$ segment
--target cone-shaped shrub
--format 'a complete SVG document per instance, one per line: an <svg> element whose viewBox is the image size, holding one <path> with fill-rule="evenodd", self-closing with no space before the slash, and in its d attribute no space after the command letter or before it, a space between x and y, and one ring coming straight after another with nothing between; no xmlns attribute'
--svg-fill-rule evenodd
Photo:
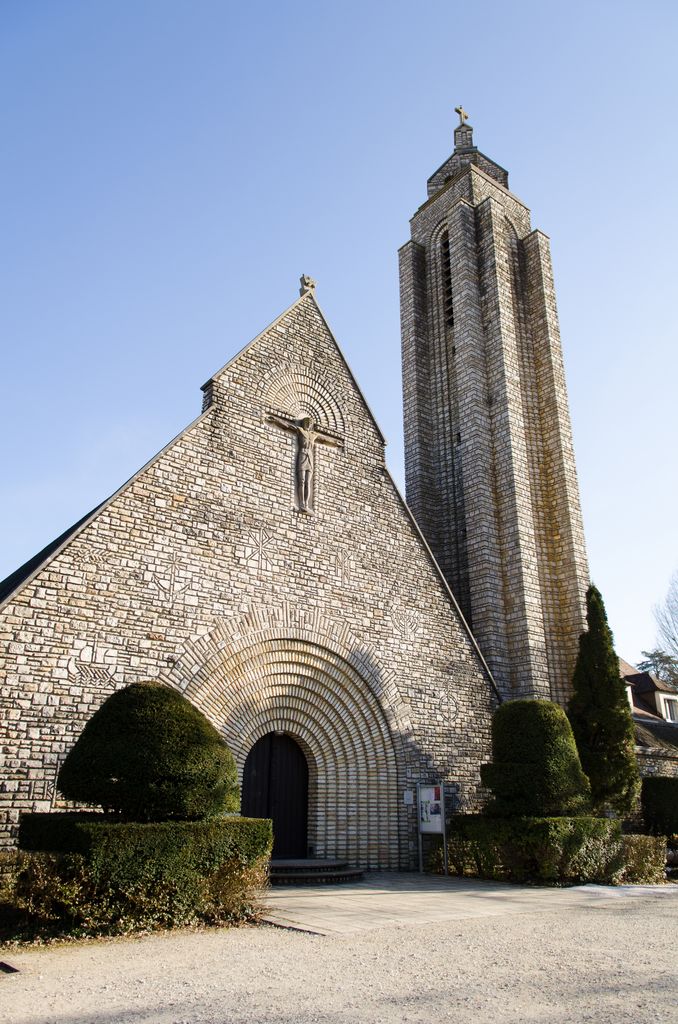
<svg viewBox="0 0 678 1024"><path fill-rule="evenodd" d="M481 766L482 781L494 794L486 809L488 814L500 817L529 816L541 817L574 816L587 813L590 805L590 786L581 766L571 728L565 713L560 707L548 701L524 699L508 702L500 706L494 714L492 725L492 763Z"/></svg>
<svg viewBox="0 0 678 1024"><path fill-rule="evenodd" d="M640 787L640 779L634 751L635 736L631 713L601 595L595 587L590 586L586 597L588 630L580 636L579 651L573 678L573 694L568 706L568 712L582 765L590 780L594 807L599 810L610 804L621 815L634 811Z"/></svg>
<svg viewBox="0 0 678 1024"><path fill-rule="evenodd" d="M199 820L238 809L239 800L236 767L232 754L215 728L186 698L172 688L152 683L132 684L113 694L90 719L62 765L58 779L58 788L67 799L81 803L101 805L107 813L113 813L128 821Z"/></svg>

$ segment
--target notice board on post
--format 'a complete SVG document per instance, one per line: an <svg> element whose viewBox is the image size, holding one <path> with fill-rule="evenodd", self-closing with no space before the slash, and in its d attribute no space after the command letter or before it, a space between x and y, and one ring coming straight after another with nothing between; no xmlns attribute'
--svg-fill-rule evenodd
<svg viewBox="0 0 678 1024"><path fill-rule="evenodd" d="M419 855L419 870L423 873L423 853L422 834L437 834L442 836L443 848L444 874L448 875L448 865L445 820L445 809L444 788L441 783L435 784L417 784L417 791L418 835Z"/></svg>

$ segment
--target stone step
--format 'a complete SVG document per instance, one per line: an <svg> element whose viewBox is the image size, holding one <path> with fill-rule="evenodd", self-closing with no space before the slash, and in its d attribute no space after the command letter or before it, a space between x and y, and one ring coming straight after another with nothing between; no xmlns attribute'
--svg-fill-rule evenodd
<svg viewBox="0 0 678 1024"><path fill-rule="evenodd" d="M313 858L279 859L271 859L270 866L271 873L282 871L286 873L294 871L300 871L305 872L310 870L317 871L342 869L348 867L348 862L345 860Z"/></svg>
<svg viewBox="0 0 678 1024"><path fill-rule="evenodd" d="M271 861L269 874L271 885L315 885L347 883L359 880L364 876L361 869L348 866L348 862L339 860L301 859L296 860L284 859Z"/></svg>
<svg viewBox="0 0 678 1024"><path fill-rule="evenodd" d="M309 885L307 886L338 884L360 881L363 877L362 869L355 868L348 868L332 872L311 872L307 873L295 872L288 874L278 873L270 875L270 883L275 886L290 885Z"/></svg>

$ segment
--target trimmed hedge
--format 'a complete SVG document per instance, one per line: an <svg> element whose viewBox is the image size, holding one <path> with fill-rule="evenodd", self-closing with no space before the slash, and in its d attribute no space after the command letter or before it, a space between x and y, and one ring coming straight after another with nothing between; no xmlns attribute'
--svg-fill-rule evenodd
<svg viewBox="0 0 678 1024"><path fill-rule="evenodd" d="M239 795L235 761L223 738L205 716L178 691L158 683L141 683L130 685L112 694L89 720L61 767L57 782L58 788L67 799L81 804L100 805L106 813L114 813L128 821L199 820L239 809Z"/></svg>
<svg viewBox="0 0 678 1024"><path fill-rule="evenodd" d="M149 871L169 872L187 867L194 871L209 872L223 862L234 858L247 865L268 854L272 843L272 823L267 819L232 817L195 822L126 823L108 820L97 814L35 813L21 815L19 845L22 850L82 854L91 866L95 876L124 880L141 878Z"/></svg>
<svg viewBox="0 0 678 1024"><path fill-rule="evenodd" d="M488 803L485 813L502 818L534 816L539 817L585 814L590 810L590 785L582 770L570 725L563 709L550 701L522 699L508 702L500 706L494 714L492 724L492 763L481 766L482 782L491 789L494 798Z"/></svg>
<svg viewBox="0 0 678 1024"><path fill-rule="evenodd" d="M666 877L666 860L667 850L665 836L651 836L640 834L626 834L622 836L623 847L624 867L619 880L621 884L658 884L664 882Z"/></svg>
<svg viewBox="0 0 678 1024"><path fill-rule="evenodd" d="M517 882L529 881L544 884L576 884L588 882L608 883L616 881L624 865L621 827L619 821L586 817L529 817L502 819L480 815L457 815L448 824L448 854L450 863L457 874Z"/></svg>
<svg viewBox="0 0 678 1024"><path fill-rule="evenodd" d="M645 825L648 831L655 834L672 835L678 833L678 778L664 777L649 777L642 780L641 801L642 811Z"/></svg>
<svg viewBox="0 0 678 1024"><path fill-rule="evenodd" d="M7 904L14 889L19 872L25 865L27 861L27 855L17 850L0 850L0 904Z"/></svg>
<svg viewBox="0 0 678 1024"><path fill-rule="evenodd" d="M272 828L270 820L234 818L196 822L126 823L107 821L101 815L29 814L22 817L19 841L27 861L17 875L12 903L24 912L26 932L34 934L120 934L141 929L162 928L188 924L246 920L256 914L258 890L264 885L272 841Z"/></svg>

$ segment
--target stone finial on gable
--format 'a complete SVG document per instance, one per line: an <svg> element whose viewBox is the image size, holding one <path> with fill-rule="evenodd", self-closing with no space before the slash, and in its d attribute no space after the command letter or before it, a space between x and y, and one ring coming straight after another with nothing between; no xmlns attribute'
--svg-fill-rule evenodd
<svg viewBox="0 0 678 1024"><path fill-rule="evenodd" d="M304 274L300 278L300 295L302 296L308 292L315 293L316 281L309 276Z"/></svg>

